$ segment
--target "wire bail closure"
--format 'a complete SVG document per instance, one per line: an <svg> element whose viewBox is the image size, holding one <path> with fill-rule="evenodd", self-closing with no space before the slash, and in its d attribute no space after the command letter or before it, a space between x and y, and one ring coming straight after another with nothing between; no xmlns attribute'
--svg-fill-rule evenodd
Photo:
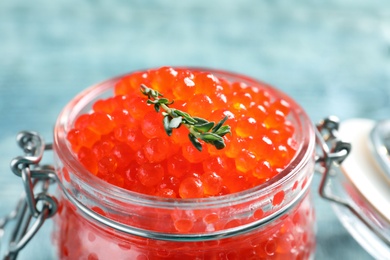
<svg viewBox="0 0 390 260"><path fill-rule="evenodd" d="M319 193L321 197L347 209L356 217L372 232L382 241L388 246L390 246L390 240L377 225L366 216L361 209L349 200L336 195L333 191L337 189L335 182L332 182L332 178L338 173L334 170L339 168L342 163L347 157L351 150L351 144L340 140L338 136L338 131L340 123L337 117L331 116L322 121L317 125L316 134L317 144L323 156L317 156L316 161L322 168L320 172L322 173L322 177L319 188ZM344 191L344 187L338 187ZM340 185L339 181L337 184Z"/></svg>
<svg viewBox="0 0 390 260"><path fill-rule="evenodd" d="M47 165L39 165L45 150L51 150L53 146L45 144L42 138L38 133L25 131L17 134L17 143L24 152L24 156L19 156L13 159L10 166L13 173L22 179L24 191L19 200L15 209L6 216L0 219L0 239L4 234L4 228L11 220L15 220L15 226L10 234L10 239L8 247L5 253L4 260L12 260L17 258L18 254L34 236L42 226L47 219L51 217L57 212L58 204L56 198L48 194L49 186L55 182L55 171L53 166Z"/></svg>
<svg viewBox="0 0 390 260"><path fill-rule="evenodd" d="M345 160L349 153L351 149L351 144L338 139L339 119L333 116L330 116L322 121L317 125L316 136L317 142L322 153L322 157L317 155L316 159L316 163L323 167L323 177L320 184L319 191L320 196L325 199L329 200L333 202L341 204L344 206L349 207L349 203L341 198L336 196L326 189L331 177L331 170L333 165L338 166Z"/></svg>

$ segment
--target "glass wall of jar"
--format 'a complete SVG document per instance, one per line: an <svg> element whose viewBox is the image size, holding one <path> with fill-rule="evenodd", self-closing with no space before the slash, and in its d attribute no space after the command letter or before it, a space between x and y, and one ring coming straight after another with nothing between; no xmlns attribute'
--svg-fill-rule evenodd
<svg viewBox="0 0 390 260"><path fill-rule="evenodd" d="M78 116L89 112L95 101L112 95L113 88L120 78L114 78L90 88L80 94L67 105L59 117L55 127L54 136L55 166L62 184L59 190L60 209L55 218L54 240L60 259L184 259L251 259L307 259L312 257L315 249L314 212L310 196L310 185L314 170L315 138L314 129L305 112L289 97L277 90L253 79L240 75L221 71L207 70L215 75L232 81L243 82L255 87L267 88L274 96L283 97L291 106L290 120L296 129L294 138L298 144L297 152L287 167L270 180L256 187L243 191L221 196L196 199L172 199L146 195L126 190L106 182L87 171L74 154L66 137Z"/></svg>

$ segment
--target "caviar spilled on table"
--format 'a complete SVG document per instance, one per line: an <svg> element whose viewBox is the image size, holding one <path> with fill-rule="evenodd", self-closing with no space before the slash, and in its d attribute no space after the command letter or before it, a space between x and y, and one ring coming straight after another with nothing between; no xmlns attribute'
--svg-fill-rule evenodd
<svg viewBox="0 0 390 260"><path fill-rule="evenodd" d="M257 187L270 181L285 169L295 156L300 144L295 140L296 128L289 118L293 106L273 90L257 82L256 86L216 76L211 73L193 69L163 67L158 69L137 72L121 77L114 86L113 96L95 101L90 112L78 116L67 135L67 139L77 159L90 173L110 184L135 193L149 195L172 202L189 199L221 198ZM305 192L301 201L283 215L272 222L255 230L232 237L202 241L202 234L234 229L259 221L277 211L287 198L287 189L294 194L304 191L307 180L306 174L302 174L288 187L276 187L271 198L258 198L260 206L251 212L248 204L196 209L167 209L163 207L140 207L130 208L131 216L113 213L102 206L95 206L91 209L100 215L143 230L159 231L168 234L201 234L193 241L167 241L124 234L91 222L84 218L70 202L62 200L55 235L61 259L230 259L308 259L314 251L313 212L309 195ZM187 115L201 126L192 135L185 119ZM72 182L71 174L65 166L62 170L64 182ZM198 137L212 132L210 139ZM150 90L163 95L147 95ZM175 110L176 114L167 113L167 108Z"/></svg>

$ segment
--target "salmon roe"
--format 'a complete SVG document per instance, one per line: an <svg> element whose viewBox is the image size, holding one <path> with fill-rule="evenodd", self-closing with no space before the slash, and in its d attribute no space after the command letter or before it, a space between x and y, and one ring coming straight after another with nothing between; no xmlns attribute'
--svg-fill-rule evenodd
<svg viewBox="0 0 390 260"><path fill-rule="evenodd" d="M72 129L68 133L67 138L79 160L91 173L108 182L125 189L151 195L173 198L198 198L225 195L258 186L276 176L293 158L297 149L294 137L295 128L289 120L290 104L285 100L275 96L266 87L259 89L241 82L231 82L207 72L165 67L144 72L133 73L122 78L116 83L114 96L96 101L90 113L81 115L76 120ZM194 147L188 138L188 131L183 125L178 129L174 129L171 137L166 134L163 126L161 113L157 113L152 105L147 104L147 97L140 92L141 83L158 91L166 98L175 102L169 107L177 108L195 117L201 117L216 123L227 115L226 124L231 126L231 133L224 136L226 147L220 150L202 143L203 147L202 153ZM175 179L176 185L163 185L173 178Z"/></svg>
<svg viewBox="0 0 390 260"><path fill-rule="evenodd" d="M67 141L61 136L61 145L66 141L75 156L84 168L97 177L88 176L80 180L85 171L74 170L74 157L69 164L60 153L57 167L68 194L103 218L114 222L116 226L109 226L99 218L89 218L69 198L67 194L60 194L58 215L56 213L53 237L58 248L58 255L61 260L85 259L190 260L288 259L297 260L312 259L315 248L314 215L312 202L308 191L314 167L314 157L307 156L301 167L291 167L287 178L278 178L294 158L300 159L298 148L304 150L309 135L306 126L298 115L299 107L292 101L273 89L245 77L220 71L214 74L198 70L165 67L146 71L136 72L117 79L110 80L98 97L94 94L88 105L93 108L87 113L76 115L71 105L73 125L67 132ZM162 111L157 113L154 106L147 103L148 98L140 90L141 84L160 92L169 100L175 102L168 106L216 123L227 117L225 124L231 126L231 133L222 136L226 147L219 149L202 141L202 151L197 150L188 137L189 130L184 126L174 129L169 137L164 129ZM126 233L116 227L117 222L127 228ZM236 194L263 184L259 188ZM113 89L115 95L106 97ZM60 151L63 145L56 147ZM140 194L152 195L147 197Z"/></svg>

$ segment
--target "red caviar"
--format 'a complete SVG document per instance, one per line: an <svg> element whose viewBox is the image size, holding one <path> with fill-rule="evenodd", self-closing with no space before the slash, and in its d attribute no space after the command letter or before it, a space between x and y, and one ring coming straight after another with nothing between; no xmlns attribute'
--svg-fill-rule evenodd
<svg viewBox="0 0 390 260"><path fill-rule="evenodd" d="M314 165L314 160L301 165L299 169L281 182L277 177L298 154L299 142L309 142L297 133L303 123L296 118L296 104L286 100L276 91L257 82L247 83L231 80L239 77L223 78L203 71L163 67L163 68L133 73L117 80L114 87L114 95L93 101L90 112L74 118L72 127L67 132L67 140L72 151L84 168L97 177L85 176L85 171L76 171L65 163L60 163L58 171L63 177L64 184L77 200L103 217L136 229L163 234L167 237L180 235L173 240L156 239L146 236L122 233L114 228L105 226L99 220L86 218L64 195L61 199L55 234L60 259L259 259L309 259L314 250L313 213L310 196L306 191ZM175 101L169 106L216 123L227 116L226 125L231 126L231 133L222 137L227 147L219 149L202 141L202 152L198 151L188 138L189 130L183 125L168 136L164 130L162 114L157 112L140 90L141 84L159 91L169 100ZM195 239L180 240L181 235L194 235ZM255 223L262 223L253 229L239 233ZM224 237L225 232L237 230L238 234ZM218 236L211 240L202 238L214 233ZM260 185L265 189L251 189ZM107 186L101 183L98 177L106 182ZM99 180L99 185L95 186L95 179Z"/></svg>
<svg viewBox="0 0 390 260"><path fill-rule="evenodd" d="M130 165L143 172L145 162L150 164L159 163L161 168L154 181L141 178L140 183L149 189L137 188L138 192L143 190L156 195L161 194L158 185L163 178L180 175L180 180L185 184L193 173L188 168L216 159L223 161L233 157L235 162L229 170L232 176L220 176L221 186L228 186L227 194L259 185L272 178L291 161L295 153L295 148L289 144L294 137L294 127L287 118L291 108L287 101L273 96L265 89L256 89L241 82L230 82L224 79L219 79L210 73L164 67L142 73L135 73L122 78L116 85L114 97L96 101L89 115L81 115L68 135L68 139L84 166L94 174L107 181L113 178L126 178L123 171L115 171L115 169L124 169ZM185 106L180 106L181 110L195 116L207 119L211 117L218 122L226 114L229 118L226 123L231 126L232 135L225 135L227 147L221 151L209 153L207 148L200 152L191 144L187 137L188 133L184 127L175 130L172 138L166 134L163 127L161 114L155 112L153 106L145 104L147 99L140 91L140 84L149 85L163 94L167 98ZM214 178L203 178L204 184L199 186L199 191L192 192L190 197L216 196L218 192L210 192L210 187L215 186ZM91 153L92 148L95 154L110 153L115 156L109 155L97 160L84 158L83 154ZM190 196L185 192L181 192L177 187L168 194L184 198ZM107 136L111 136L110 140L112 144L111 151L107 151L108 146L101 147L102 140L107 140ZM220 165L210 164L206 171L221 172ZM195 173L200 176L205 174L204 168L197 168ZM231 180L234 175L241 176L236 186ZM150 172L150 177L152 180L155 172ZM124 186L131 190L134 185ZM214 112L221 118L215 118ZM263 167L266 159L267 168ZM226 110L229 103L230 110Z"/></svg>
<svg viewBox="0 0 390 260"><path fill-rule="evenodd" d="M87 220L74 209L69 202L64 202L60 217L67 220L58 223L56 227L58 231L59 259L86 259L92 255L97 259L121 259L178 260L185 259L194 260L203 259L207 260L222 259L283 259L302 260L309 259L314 247L314 240L312 230L313 215L307 196L301 201L293 211L255 231L234 237L208 241L191 242L169 241L132 236L127 236L111 229L99 228ZM169 232L187 234L199 229L200 223L221 230L232 228L236 228L242 224L241 220L235 219L226 222L218 211L196 217L195 212L190 214L182 213L172 214L169 221L160 220L160 224L149 220L145 222L145 228L152 228L156 226ZM267 214L260 209L253 212L252 221L260 220ZM173 191L162 191L158 193L161 197L171 198ZM135 225L144 220L135 218L128 218L128 223ZM277 193L273 199L273 204L279 203L283 194ZM96 207L95 212L106 215L102 209ZM162 211L160 216L165 216Z"/></svg>

